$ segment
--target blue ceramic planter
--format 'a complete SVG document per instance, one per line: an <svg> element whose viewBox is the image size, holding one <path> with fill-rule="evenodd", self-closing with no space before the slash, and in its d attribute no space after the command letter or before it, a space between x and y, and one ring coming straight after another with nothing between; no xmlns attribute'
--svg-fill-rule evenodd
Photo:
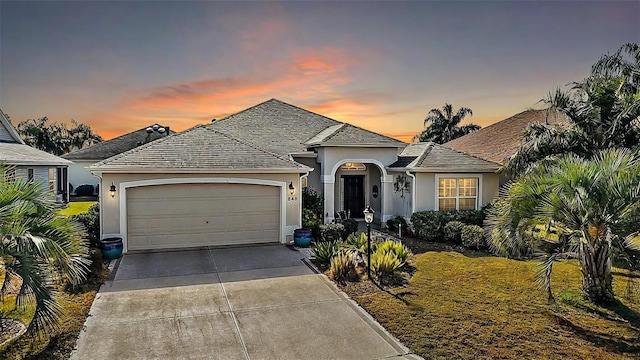
<svg viewBox="0 0 640 360"><path fill-rule="evenodd" d="M312 238L312 233L311 229L295 229L294 232L294 244L299 247L307 247L310 245Z"/></svg>
<svg viewBox="0 0 640 360"><path fill-rule="evenodd" d="M101 241L101 247L103 258L109 260L113 260L118 258L122 256L123 248L123 243L121 238L114 237L112 238L106 238Z"/></svg>

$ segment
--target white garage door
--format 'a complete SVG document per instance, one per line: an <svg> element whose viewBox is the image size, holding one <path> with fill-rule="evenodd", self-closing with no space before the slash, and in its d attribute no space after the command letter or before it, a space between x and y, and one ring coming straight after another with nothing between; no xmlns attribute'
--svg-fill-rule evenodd
<svg viewBox="0 0 640 360"><path fill-rule="evenodd" d="M274 242L278 242L280 237L280 188L272 186L221 183L219 184L174 184L139 187L127 189L127 236L128 250L138 250L191 247L215 245L229 245Z"/></svg>

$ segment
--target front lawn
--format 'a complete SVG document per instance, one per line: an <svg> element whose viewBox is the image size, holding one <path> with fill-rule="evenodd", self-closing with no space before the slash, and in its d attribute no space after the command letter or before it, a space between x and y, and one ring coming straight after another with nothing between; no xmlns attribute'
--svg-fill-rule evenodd
<svg viewBox="0 0 640 360"><path fill-rule="evenodd" d="M597 307L583 300L579 293L581 278L577 262L562 262L555 265L552 280L552 288L556 298L556 305L548 305L546 293L539 290L534 282L536 262L511 260L474 252L462 253L444 250L427 252L415 256L416 271L408 285L390 288L385 291L366 285L367 282L353 283L343 288L348 294L415 353L429 359L535 359L550 358L573 359L615 359L640 358L640 303L631 303L623 298L626 284L625 273L615 268L614 288L620 302L608 308Z"/></svg>
<svg viewBox="0 0 640 360"><path fill-rule="evenodd" d="M86 201L84 202L71 202L67 203L68 207L65 209L60 210L59 213L63 215L70 216L79 214L87 212L89 208L93 205L97 203L97 201Z"/></svg>

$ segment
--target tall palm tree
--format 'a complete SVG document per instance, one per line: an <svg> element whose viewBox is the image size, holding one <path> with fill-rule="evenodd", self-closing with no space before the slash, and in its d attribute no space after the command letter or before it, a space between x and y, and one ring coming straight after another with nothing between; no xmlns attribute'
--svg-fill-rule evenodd
<svg viewBox="0 0 640 360"><path fill-rule="evenodd" d="M530 170L504 189L506 196L498 199L488 213L487 222L489 229L490 246L494 252L508 256L517 257L525 253L545 254L545 260L540 269L539 280L552 299L549 280L554 261L567 255L579 258L583 281L582 290L593 302L607 302L613 300L611 263L612 249L616 248L634 272L640 270L637 261L640 255L640 243L636 239L640 217L640 158L628 149L610 149L596 154L589 160L569 154L553 162L536 164ZM560 238L556 239L530 235L540 226L558 229Z"/></svg>
<svg viewBox="0 0 640 360"><path fill-rule="evenodd" d="M473 114L471 108L462 107L455 114L451 104L445 104L442 109L431 109L424 121L425 130L419 134L415 135L413 139L422 142L428 141L442 144L480 129L481 127L471 123L466 125L460 126L459 125L467 115L472 116Z"/></svg>
<svg viewBox="0 0 640 360"><path fill-rule="evenodd" d="M35 314L29 326L35 333L52 330L56 328L61 312L61 306L57 300L56 281L63 280L75 285L83 280L90 262L88 258L88 246L82 238L78 227L66 217L60 215L56 212L57 206L52 196L42 184L4 178L6 167L0 165L0 275L4 278L0 292L0 301L5 301L4 294L8 291L10 282L15 278L21 283L15 305L20 308L35 306Z"/></svg>
<svg viewBox="0 0 640 360"><path fill-rule="evenodd" d="M616 54L603 56L593 67L591 75L583 81L573 83L568 91L557 89L551 92L541 101L549 106L550 112L558 111L569 119L569 123L565 125L553 126L533 124L526 131L521 148L506 163L503 170L507 176L514 178L523 173L531 164L541 160L552 160L566 153L571 153L584 158L590 158L603 149L614 148L638 148L640 140L640 49L637 44L626 44ZM623 55L626 51L633 60L627 61Z"/></svg>

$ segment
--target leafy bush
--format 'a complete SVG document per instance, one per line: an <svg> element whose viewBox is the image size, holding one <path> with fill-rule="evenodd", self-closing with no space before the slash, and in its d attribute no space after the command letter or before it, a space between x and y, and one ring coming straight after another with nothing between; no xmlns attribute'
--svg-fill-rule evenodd
<svg viewBox="0 0 640 360"><path fill-rule="evenodd" d="M371 259L371 268L378 277L391 275L399 269L404 263L398 258L394 252L382 251L379 247L376 252L372 254Z"/></svg>
<svg viewBox="0 0 640 360"><path fill-rule="evenodd" d="M343 225L339 223L332 223L319 226L320 232L320 236L322 241L339 241L342 239L342 235L345 229Z"/></svg>
<svg viewBox="0 0 640 360"><path fill-rule="evenodd" d="M342 225L344 226L344 231L341 238L345 239L350 235L356 233L358 229L358 223L356 220L352 219L346 219L342 221Z"/></svg>
<svg viewBox="0 0 640 360"><path fill-rule="evenodd" d="M394 231L394 232L398 230L400 224L403 232L409 227L407 222L405 218L401 216L397 215L392 218L388 220L387 220L386 224L389 231Z"/></svg>
<svg viewBox="0 0 640 360"><path fill-rule="evenodd" d="M93 185L85 184L78 186L75 191L76 195L79 196L91 196L95 193L94 192L95 189Z"/></svg>
<svg viewBox="0 0 640 360"><path fill-rule="evenodd" d="M318 215L323 213L323 198L317 194L318 193L314 190L307 187L303 188L302 195L302 205L303 209L309 210Z"/></svg>
<svg viewBox="0 0 640 360"><path fill-rule="evenodd" d="M303 208L302 213L302 228L310 229L312 231L312 235L313 239L318 240L320 239L320 232L319 227L322 223L322 219L315 213L312 210Z"/></svg>
<svg viewBox="0 0 640 360"><path fill-rule="evenodd" d="M92 247L100 248L100 212L99 203L96 203L89 208L87 212L75 215L72 216L72 220L77 222L83 225L87 233L88 238Z"/></svg>
<svg viewBox="0 0 640 360"><path fill-rule="evenodd" d="M332 275L334 280L338 282L343 283L348 280L349 281L357 279L358 276L356 270L356 261L354 261L353 253L346 251L340 251L330 260L330 271Z"/></svg>
<svg viewBox="0 0 640 360"><path fill-rule="evenodd" d="M450 243L457 244L461 244L461 234L462 228L466 225L462 222L458 221L449 221L445 226L444 231L444 235L445 241Z"/></svg>
<svg viewBox="0 0 640 360"><path fill-rule="evenodd" d="M376 253L383 252L388 252L392 253L402 262L404 262L410 254L409 250L406 246L399 242L396 242L389 239L381 243L376 246Z"/></svg>
<svg viewBox="0 0 640 360"><path fill-rule="evenodd" d="M338 253L340 244L337 242L330 241L328 242L322 242L316 243L311 255L311 259L323 264L329 264L332 258Z"/></svg>
<svg viewBox="0 0 640 360"><path fill-rule="evenodd" d="M450 211L424 211L414 213L411 217L411 221L413 225L416 236L421 239L432 241L444 241L444 228L447 223L451 221L459 221L469 225L482 225L484 218L484 210L462 210L460 211L452 210Z"/></svg>
<svg viewBox="0 0 640 360"><path fill-rule="evenodd" d="M467 225L462 228L461 235L461 240L463 245L468 248L472 248L479 249L485 247L484 235L484 231L482 227L475 225Z"/></svg>

